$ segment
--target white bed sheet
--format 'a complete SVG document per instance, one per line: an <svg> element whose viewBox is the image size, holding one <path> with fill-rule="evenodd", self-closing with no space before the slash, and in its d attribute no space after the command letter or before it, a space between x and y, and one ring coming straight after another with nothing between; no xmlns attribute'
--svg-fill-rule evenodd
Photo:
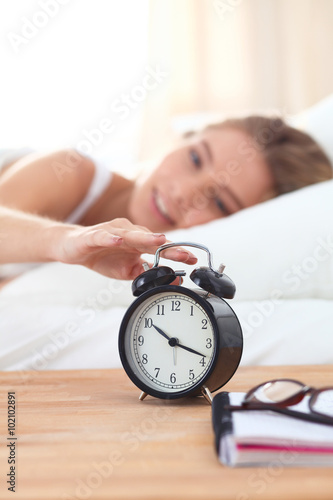
<svg viewBox="0 0 333 500"><path fill-rule="evenodd" d="M0 370L23 370L113 368L121 367L118 351L118 332L124 313L133 299L129 282L112 280L79 266L68 266L57 263L43 265L23 275L5 287L0 293L1 338L0 351ZM323 299L305 299L272 301L266 300L228 301L240 319L244 335L244 349L241 365L257 365L333 363L333 312L332 301Z"/></svg>

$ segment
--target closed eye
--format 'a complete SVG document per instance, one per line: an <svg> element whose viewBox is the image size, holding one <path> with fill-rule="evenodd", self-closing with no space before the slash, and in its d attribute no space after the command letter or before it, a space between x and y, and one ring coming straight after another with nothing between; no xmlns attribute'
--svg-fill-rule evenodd
<svg viewBox="0 0 333 500"><path fill-rule="evenodd" d="M202 166L202 162L200 157L198 153L193 149L191 149L189 153L190 157L190 158L192 162L195 166L196 168L200 168Z"/></svg>
<svg viewBox="0 0 333 500"><path fill-rule="evenodd" d="M230 215L231 215L231 213L227 208L223 202L218 198L215 198L215 203L218 208L222 213L222 214L227 216Z"/></svg>

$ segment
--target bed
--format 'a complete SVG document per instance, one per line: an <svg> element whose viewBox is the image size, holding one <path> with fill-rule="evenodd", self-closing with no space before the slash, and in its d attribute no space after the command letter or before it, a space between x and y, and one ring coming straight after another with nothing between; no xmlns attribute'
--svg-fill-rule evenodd
<svg viewBox="0 0 333 500"><path fill-rule="evenodd" d="M333 181L327 181L277 198L234 214L230 217L192 228L173 232L167 235L172 241L187 241L205 244L211 250L215 268L222 262L226 265L225 272L234 280L237 290L235 299L228 301L240 319L244 335L244 352L241 365L320 364L333 363ZM1 342L0 347L0 369L5 370L24 370L99 368L116 368L121 366L117 348L118 329L124 313L133 299L129 282L112 280L81 267L55 263L42 265L24 274L3 288L0 293ZM291 119L292 123L311 133L324 148L333 161L333 95L310 109ZM206 254L198 252L199 265L206 265ZM187 266L175 264L176 269L192 270Z"/></svg>

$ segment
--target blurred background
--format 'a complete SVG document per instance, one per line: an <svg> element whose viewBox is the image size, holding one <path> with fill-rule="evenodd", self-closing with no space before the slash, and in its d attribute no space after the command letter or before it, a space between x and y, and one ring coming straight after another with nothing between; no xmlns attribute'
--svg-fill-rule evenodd
<svg viewBox="0 0 333 500"><path fill-rule="evenodd" d="M332 93L333 87L332 53L333 49L333 0L14 0L10 1L0 0L1 53L0 132L1 148L28 146L39 149L75 147L91 155L110 159L110 168L133 176L137 163L151 158L168 148L177 135L190 128L227 116L252 112L279 112L292 116Z"/></svg>

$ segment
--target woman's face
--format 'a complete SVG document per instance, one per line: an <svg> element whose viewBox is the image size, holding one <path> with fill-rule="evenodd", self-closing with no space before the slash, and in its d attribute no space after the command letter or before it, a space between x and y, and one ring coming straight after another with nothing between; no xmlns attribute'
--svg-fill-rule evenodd
<svg viewBox="0 0 333 500"><path fill-rule="evenodd" d="M229 215L265 200L273 188L273 177L254 141L244 132L233 128L207 129L191 137L183 146L167 155L157 168L143 181L135 186L129 205L129 217L133 223L147 227L153 231L168 231L200 224Z"/></svg>

